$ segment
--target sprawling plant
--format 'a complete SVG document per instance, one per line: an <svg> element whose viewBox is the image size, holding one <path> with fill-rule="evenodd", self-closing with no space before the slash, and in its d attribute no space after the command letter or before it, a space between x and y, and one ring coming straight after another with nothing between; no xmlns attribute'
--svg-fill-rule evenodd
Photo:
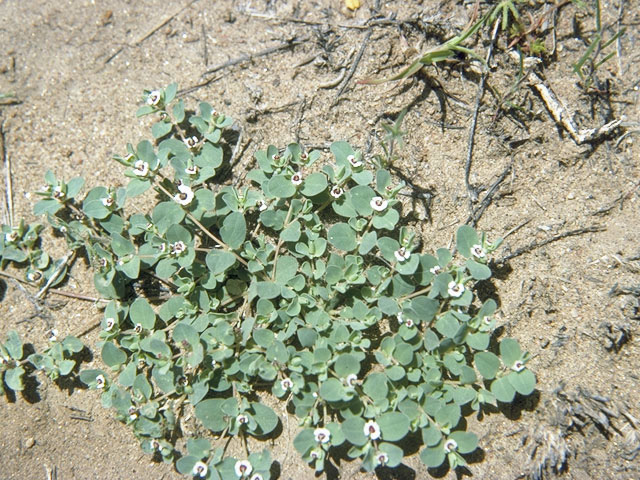
<svg viewBox="0 0 640 480"><path fill-rule="evenodd" d="M222 186L214 180L228 157L224 131L233 121L202 102L197 113L187 114L173 84L164 90L144 92L145 104L137 114L160 116L152 126L153 142L143 141L115 159L126 167L127 187L95 187L79 202L80 179L64 183L50 174L35 211L48 216L50 224L67 238L71 249L85 249L95 271L95 289L111 302L105 308L99 347L104 368L81 371L80 380L102 393L102 405L113 408L121 421L130 425L145 451L175 464L178 471L201 479L270 479L271 456L268 450L250 452L247 437L263 438L273 435L280 420L272 407L281 401L299 420L300 430L293 443L298 453L317 471L322 471L337 449L361 460L364 470L398 466L404 458L403 440L409 437L422 443L420 457L428 467L465 465L464 456L477 449L477 437L466 430L462 414L533 392L535 375L525 367L528 357L513 339L504 339L490 352L496 301L481 302L474 294L476 283L489 279L488 257L497 246L466 225L457 230L457 259L446 249L424 254L413 231L402 220L398 185L387 170L375 167L344 141L332 144L330 162L294 143L281 150L273 146L256 153L257 168L248 173L248 184L241 187ZM39 267L32 235L39 227L4 228L0 251L4 259L28 265L27 281L36 270L44 283L52 273ZM159 199L148 212L125 213L148 189L154 189ZM246 456L234 458L225 451L234 437L245 445ZM178 435L188 418L197 420L196 434L181 442Z"/></svg>

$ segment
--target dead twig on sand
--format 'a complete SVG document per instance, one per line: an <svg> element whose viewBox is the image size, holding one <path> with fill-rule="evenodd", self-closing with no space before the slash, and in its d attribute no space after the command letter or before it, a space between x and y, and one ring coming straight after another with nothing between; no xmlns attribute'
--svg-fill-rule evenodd
<svg viewBox="0 0 640 480"><path fill-rule="evenodd" d="M596 141L612 132L621 124L621 120L615 120L607 123L597 128L579 130L564 104L560 101L551 88L547 86L543 79L534 72L530 72L531 79L530 84L538 93L556 122L566 130L577 145Z"/></svg>
<svg viewBox="0 0 640 480"><path fill-rule="evenodd" d="M481 80L478 87L478 91L470 129L466 161L465 162L465 183L469 197L469 209L473 211L473 205L478 199L478 193L476 189L471 186L469 181L475 136L478 115L482 98L484 94L487 75L489 70L487 66L491 58L495 41L500 23L500 19L497 19L494 25L491 43L490 43L486 59L486 64L482 70Z"/></svg>
<svg viewBox="0 0 640 480"><path fill-rule="evenodd" d="M14 227L13 200L12 175L11 174L11 164L10 159L6 152L4 132L4 121L0 126L0 159L2 157L5 168L5 179L6 183L5 196L5 205L7 216L5 221L10 227Z"/></svg>
<svg viewBox="0 0 640 480"><path fill-rule="evenodd" d="M484 212L492 202L494 196L502 182L504 181L511 172L512 168L512 163L510 163L503 171L498 178L489 189L478 206L473 210L465 222L467 224L473 227L476 227L477 223Z"/></svg>
<svg viewBox="0 0 640 480"><path fill-rule="evenodd" d="M304 43L308 41L310 37L299 38L293 37L280 44L269 48L268 48L256 53L243 55L234 59L229 60L208 70L203 73L203 76L212 74L224 69L234 66L252 61L258 58L270 55L282 51L287 50Z"/></svg>
<svg viewBox="0 0 640 480"><path fill-rule="evenodd" d="M183 11L188 8L192 5L199 0L191 0L186 4L182 6L177 9L172 13L167 15L150 30L146 33L138 38L133 45L138 46L147 39L167 24L177 16Z"/></svg>
<svg viewBox="0 0 640 480"><path fill-rule="evenodd" d="M364 40L352 65L348 72L344 81L341 87L337 93L332 105L334 107L337 103L339 98L342 94L346 88L355 73L365 51L368 45L373 30L369 29L366 34Z"/></svg>
<svg viewBox="0 0 640 480"><path fill-rule="evenodd" d="M634 186L627 191L621 194L613 201L609 205L605 206L594 212L589 215L593 216L605 214L609 212L619 204L621 209L623 201L631 197L631 196L640 186L640 182L637 182Z"/></svg>
<svg viewBox="0 0 640 480"><path fill-rule="evenodd" d="M561 233L540 242L533 242L526 246L518 249L515 251L501 258L495 262L497 265L503 264L512 259L536 249L554 242L568 237L581 235L587 233L599 232L607 229L602 226L591 226Z"/></svg>

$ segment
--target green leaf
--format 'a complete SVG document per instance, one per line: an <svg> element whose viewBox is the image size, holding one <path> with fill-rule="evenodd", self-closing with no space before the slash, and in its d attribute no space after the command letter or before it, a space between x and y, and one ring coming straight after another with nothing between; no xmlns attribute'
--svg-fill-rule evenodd
<svg viewBox="0 0 640 480"><path fill-rule="evenodd" d="M246 236L246 222L243 214L239 212L232 212L224 219L223 224L220 230L220 234L223 241L232 249L237 249L241 247L245 240Z"/></svg>
<svg viewBox="0 0 640 480"><path fill-rule="evenodd" d="M356 232L346 223L338 223L331 227L328 232L328 241L337 249L348 252L354 250L357 246Z"/></svg>
<svg viewBox="0 0 640 480"><path fill-rule="evenodd" d="M293 196L296 192L296 188L293 184L290 179L283 175L274 175L269 181L267 185L268 192L270 197L281 198L288 198Z"/></svg>
<svg viewBox="0 0 640 480"><path fill-rule="evenodd" d="M474 359L475 366L483 377L488 380L493 379L497 373L500 366L500 361L498 357L494 354L490 352L479 352L475 354Z"/></svg>
<svg viewBox="0 0 640 480"><path fill-rule="evenodd" d="M254 433L257 435L266 435L272 432L277 426L279 422L279 418L271 408L263 404L255 402L250 403L253 414L259 428Z"/></svg>
<svg viewBox="0 0 640 480"><path fill-rule="evenodd" d="M380 452L383 452L387 454L388 459L385 465L390 468L393 468L401 464L403 459L404 453L402 449L396 445L385 442L381 442L378 446Z"/></svg>
<svg viewBox="0 0 640 480"><path fill-rule="evenodd" d="M225 429L227 425L227 421L223 412L222 409L225 400L220 398L213 398L211 399L207 399L202 401L196 405L195 410L196 417L200 420L205 427L214 432L219 432Z"/></svg>
<svg viewBox="0 0 640 480"><path fill-rule="evenodd" d="M22 342L17 332L13 330L10 330L7 335L7 341L4 345L11 358L15 360L22 360L23 354L23 347Z"/></svg>
<svg viewBox="0 0 640 480"><path fill-rule="evenodd" d="M493 381L490 388L491 393L493 393L498 400L505 403L509 403L513 401L516 392L514 388L506 376Z"/></svg>
<svg viewBox="0 0 640 480"><path fill-rule="evenodd" d="M308 428L299 432L299 434L295 438L293 442L294 448L303 456L317 445L317 443L315 439L314 430Z"/></svg>
<svg viewBox="0 0 640 480"><path fill-rule="evenodd" d="M295 258L291 256L286 255L278 258L276 265L275 280L276 284L284 285L290 280L295 277L298 271L298 262Z"/></svg>
<svg viewBox="0 0 640 480"><path fill-rule="evenodd" d="M102 359L106 365L114 369L118 367L122 364L126 362L127 358L127 354L112 343L110 342L105 342L102 348L101 355Z"/></svg>
<svg viewBox="0 0 640 480"><path fill-rule="evenodd" d="M36 203L34 207L34 215L38 216L42 215L47 214L55 215L56 212L62 208L62 204L54 199L44 199Z"/></svg>
<svg viewBox="0 0 640 480"><path fill-rule="evenodd" d="M469 258L466 263L467 268L475 280L485 280L491 277L491 271L489 267L483 264L477 262Z"/></svg>
<svg viewBox="0 0 640 480"><path fill-rule="evenodd" d="M409 428L410 424L409 419L405 414L398 412L389 412L380 416L377 420L381 430L383 440L392 442L400 440L406 436L409 432Z"/></svg>
<svg viewBox="0 0 640 480"><path fill-rule="evenodd" d="M507 338L500 342L500 346L499 348L501 357L504 364L511 367L518 361L522 359L522 352L518 343L515 339Z"/></svg>
<svg viewBox="0 0 640 480"><path fill-rule="evenodd" d="M130 318L134 325L139 324L145 329L152 330L155 324L156 316L154 311L145 298L139 297L133 303L130 308L129 314Z"/></svg>
<svg viewBox="0 0 640 480"><path fill-rule="evenodd" d="M299 221L295 220L286 228L280 233L280 240L287 242L294 242L299 240L301 236L301 225Z"/></svg>
<svg viewBox="0 0 640 480"><path fill-rule="evenodd" d="M260 281L255 284L256 288L257 296L263 299L272 299L280 296L282 290L281 286L274 282L264 281Z"/></svg>
<svg viewBox="0 0 640 480"><path fill-rule="evenodd" d="M212 447L208 439L202 438L187 438L187 450L189 454L197 458L201 459L208 456Z"/></svg>
<svg viewBox="0 0 640 480"><path fill-rule="evenodd" d="M360 240L360 243L358 251L359 255L364 255L370 252L375 246L377 242L377 233L374 231L366 233Z"/></svg>
<svg viewBox="0 0 640 480"><path fill-rule="evenodd" d="M387 376L381 373L372 373L367 375L366 379L363 385L363 389L364 393L368 395L374 402L377 402L387 398L388 390L388 385Z"/></svg>
<svg viewBox="0 0 640 480"><path fill-rule="evenodd" d="M447 404L439 409L435 414L434 418L438 425L442 426L447 426L450 428L455 428L458 423L459 423L461 415L461 411L459 406L455 404Z"/></svg>
<svg viewBox="0 0 640 480"><path fill-rule="evenodd" d="M84 179L81 177L77 177L70 180L67 184L67 191L66 193L67 199L73 199L79 192L84 184Z"/></svg>
<svg viewBox="0 0 640 480"><path fill-rule="evenodd" d="M172 125L170 122L160 121L153 124L151 131L154 138L158 139L168 134L172 129Z"/></svg>
<svg viewBox="0 0 640 480"><path fill-rule="evenodd" d="M458 229L456 237L457 242L457 247L459 251L463 256L467 258L471 257L471 247L475 245L479 245L480 241L476 232L473 228L467 225L463 225Z"/></svg>
<svg viewBox="0 0 640 480"><path fill-rule="evenodd" d="M19 366L14 368L9 369L4 372L4 380L6 384L11 390L16 391L21 391L25 388L22 381L22 377L25 372L23 367ZM2 382L2 378L0 376L0 382Z"/></svg>
<svg viewBox="0 0 640 480"><path fill-rule="evenodd" d="M319 391L319 395L325 400L329 402L334 402L341 401L345 396L345 390L343 385L341 381L335 378L330 378L325 381L321 384Z"/></svg>
<svg viewBox="0 0 640 480"><path fill-rule="evenodd" d="M236 257L232 253L222 250L217 250L215 249L210 251L207 255L205 259L206 264L213 276L214 275L218 275L224 272L236 263Z"/></svg>
<svg viewBox="0 0 640 480"><path fill-rule="evenodd" d="M334 365L334 368L337 375L342 378L346 378L348 375L353 374L357 375L360 370L360 363L358 359L353 355L348 353L339 355Z"/></svg>
<svg viewBox="0 0 640 480"><path fill-rule="evenodd" d="M470 432L459 431L455 431L449 435L449 438L455 441L457 445L457 452L463 454L467 454L475 451L478 445L478 441L477 437L474 433Z"/></svg>
<svg viewBox="0 0 640 480"><path fill-rule="evenodd" d="M513 372L509 373L506 377L509 382L514 388L518 393L525 396L530 394L534 391L536 383L536 379L534 374L528 369L525 369L519 372Z"/></svg>
<svg viewBox="0 0 640 480"><path fill-rule="evenodd" d="M341 428L345 438L352 444L356 446L361 446L367 444L367 438L364 433L365 422L362 418L353 416L348 418L342 423Z"/></svg>
<svg viewBox="0 0 640 480"><path fill-rule="evenodd" d="M434 468L439 467L444 462L445 458L445 453L443 445L439 444L432 447L428 447L424 449L420 452L420 457L422 461L427 467Z"/></svg>
<svg viewBox="0 0 640 480"><path fill-rule="evenodd" d="M440 306L439 302L437 300L423 296L419 296L411 299L411 307L423 324L424 323L428 323L432 321Z"/></svg>
<svg viewBox="0 0 640 480"><path fill-rule="evenodd" d="M304 196L308 197L312 197L317 195L325 191L328 185L327 180L325 175L319 172L315 172L304 178L302 187L301 192Z"/></svg>
<svg viewBox="0 0 640 480"><path fill-rule="evenodd" d="M355 208L359 215L367 217L373 214L373 210L370 204L372 199L376 194L374 190L370 187L365 185L359 185L351 189L350 188L351 203Z"/></svg>

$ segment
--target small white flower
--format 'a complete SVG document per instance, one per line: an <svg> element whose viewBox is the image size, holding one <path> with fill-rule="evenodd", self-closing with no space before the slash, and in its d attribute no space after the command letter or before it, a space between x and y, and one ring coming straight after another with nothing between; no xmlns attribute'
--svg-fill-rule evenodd
<svg viewBox="0 0 640 480"><path fill-rule="evenodd" d="M129 419L133 421L134 420L138 417L137 410L138 409L134 406L130 406L128 410L129 415Z"/></svg>
<svg viewBox="0 0 640 480"><path fill-rule="evenodd" d="M196 462L192 470L192 475L196 477L205 478L207 474L208 470L208 466L204 463L201 461L197 461L199 462Z"/></svg>
<svg viewBox="0 0 640 480"><path fill-rule="evenodd" d="M18 237L18 232L14 230L10 232L5 234L5 243L12 243L16 241Z"/></svg>
<svg viewBox="0 0 640 480"><path fill-rule="evenodd" d="M478 244L476 244L472 246L470 250L472 255L477 258L482 259L486 257L486 252L482 246Z"/></svg>
<svg viewBox="0 0 640 480"><path fill-rule="evenodd" d="M248 460L244 460L240 461L237 461L234 468L236 475L240 478L248 477L251 473L253 468L251 464Z"/></svg>
<svg viewBox="0 0 640 480"><path fill-rule="evenodd" d="M62 190L61 186L57 185L53 190L53 192L52 194L55 199L61 201L65 198L66 195L65 194Z"/></svg>
<svg viewBox="0 0 640 480"><path fill-rule="evenodd" d="M105 331L111 331L113 328L115 324L115 319L110 317L105 320L106 325L105 326Z"/></svg>
<svg viewBox="0 0 640 480"><path fill-rule="evenodd" d="M179 192L174 196L174 200L181 205L185 206L190 204L194 198L194 193L190 187L181 183L178 187Z"/></svg>
<svg viewBox="0 0 640 480"><path fill-rule="evenodd" d="M399 324L403 324L404 323L404 319L403 314L404 313L400 312L396 315L397 320Z"/></svg>
<svg viewBox="0 0 640 480"><path fill-rule="evenodd" d="M318 397L318 393L316 392L312 392L312 397L317 399Z"/></svg>
<svg viewBox="0 0 640 480"><path fill-rule="evenodd" d="M140 334L142 332L143 328L141 324L139 323L137 323L134 328L134 332L137 334Z"/></svg>
<svg viewBox="0 0 640 480"><path fill-rule="evenodd" d="M260 212L264 211L268 209L268 205L264 200L260 200L259 205L258 203L259 207L258 208Z"/></svg>
<svg viewBox="0 0 640 480"><path fill-rule="evenodd" d="M358 159L353 155L349 155L347 158L347 159L352 167L355 168L362 166L363 162L359 159Z"/></svg>
<svg viewBox="0 0 640 480"><path fill-rule="evenodd" d="M407 327L408 328L413 328L415 324L413 323L415 322L411 319L406 319L405 324Z"/></svg>
<svg viewBox="0 0 640 480"><path fill-rule="evenodd" d="M434 275L435 275L439 274L442 270L442 268L438 265L437 265L433 267L428 271Z"/></svg>
<svg viewBox="0 0 640 480"><path fill-rule="evenodd" d="M345 381L346 385L350 387L352 387L356 385L358 378L359 377L355 374L350 374L346 377Z"/></svg>
<svg viewBox="0 0 640 480"><path fill-rule="evenodd" d="M298 186L301 185L303 180L301 172L295 172L291 178L291 181L294 186Z"/></svg>
<svg viewBox="0 0 640 480"><path fill-rule="evenodd" d="M374 196L376 197L373 197L370 203L372 209L379 212L383 211L387 208L388 204L388 201L378 196Z"/></svg>
<svg viewBox="0 0 640 480"><path fill-rule="evenodd" d="M187 246L181 240L170 245L170 253L175 256L179 256L181 255L187 250Z"/></svg>
<svg viewBox="0 0 640 480"><path fill-rule="evenodd" d="M250 480L263 480L263 476L261 474L257 473L253 475Z"/></svg>
<svg viewBox="0 0 640 480"><path fill-rule="evenodd" d="M411 252L404 247L401 247L393 253L396 259L400 262L404 262L405 261L410 257L411 253Z"/></svg>
<svg viewBox="0 0 640 480"><path fill-rule="evenodd" d="M128 153L124 158L123 160L128 163L130 164L134 159L135 157L132 153Z"/></svg>
<svg viewBox="0 0 640 480"><path fill-rule="evenodd" d="M340 186L336 185L334 186L333 186L330 192L331 196L337 199L338 198L340 198L344 193L344 191Z"/></svg>
<svg viewBox="0 0 640 480"><path fill-rule="evenodd" d="M293 383L290 378L286 378L282 380L281 379L280 385L281 383L281 388L285 391L289 390L293 387Z"/></svg>
<svg viewBox="0 0 640 480"><path fill-rule="evenodd" d="M28 281L33 282L37 282L41 280L42 278L42 272L35 270L35 271L28 272L26 276Z"/></svg>
<svg viewBox="0 0 640 480"><path fill-rule="evenodd" d="M376 457L377 464L383 466L384 466L387 464L388 460L388 455L384 452L379 452Z"/></svg>
<svg viewBox="0 0 640 480"><path fill-rule="evenodd" d="M159 442L155 439L153 439L150 443L151 448L154 450L161 450L161 446Z"/></svg>
<svg viewBox="0 0 640 480"><path fill-rule="evenodd" d="M160 91L155 90L150 92L147 97L146 103L149 105L154 105L154 106L158 104L161 98L161 94Z"/></svg>
<svg viewBox="0 0 640 480"><path fill-rule="evenodd" d="M195 136L191 136L193 137L188 137L183 140L185 144L189 149L193 149L197 146L199 141L197 137Z"/></svg>
<svg viewBox="0 0 640 480"><path fill-rule="evenodd" d="M218 364L219 363L215 360L212 360L211 364L214 369L217 368Z"/></svg>
<svg viewBox="0 0 640 480"><path fill-rule="evenodd" d="M59 333L57 329L53 328L48 331L48 339L50 342L54 342L58 340L58 335Z"/></svg>
<svg viewBox="0 0 640 480"><path fill-rule="evenodd" d="M316 442L323 444L327 444L330 440L330 436L331 434L329 430L325 428L316 428L314 431L314 435Z"/></svg>
<svg viewBox="0 0 640 480"><path fill-rule="evenodd" d="M491 317L489 316L484 316L482 322L486 325L491 325L492 321L493 321Z"/></svg>
<svg viewBox="0 0 640 480"><path fill-rule="evenodd" d="M459 284L455 281L451 281L448 285L448 294L453 297L460 297L463 293L465 289L464 285L460 284Z"/></svg>
<svg viewBox="0 0 640 480"><path fill-rule="evenodd" d="M525 364L521 361L519 360L515 362L511 368L516 372L519 372L525 369Z"/></svg>
<svg viewBox="0 0 640 480"><path fill-rule="evenodd" d="M457 450L458 446L456 441L452 439L448 439L445 443L444 445L444 449L446 453L449 453L453 451Z"/></svg>
<svg viewBox="0 0 640 480"><path fill-rule="evenodd" d="M189 175L196 175L198 172L198 168L196 165L192 165L192 166L185 168L185 173Z"/></svg>
<svg viewBox="0 0 640 480"><path fill-rule="evenodd" d="M106 383L105 377L101 374L97 376L96 375L95 381L97 390L98 389L102 389L105 387Z"/></svg>
<svg viewBox="0 0 640 480"><path fill-rule="evenodd" d="M142 160L137 160L134 164L133 173L138 176L145 177L149 172L149 164L146 162Z"/></svg>
<svg viewBox="0 0 640 480"><path fill-rule="evenodd" d="M113 197L109 196L104 198L101 201L103 205L104 206L108 208L112 206L114 204L114 200Z"/></svg>
<svg viewBox="0 0 640 480"><path fill-rule="evenodd" d="M363 429L364 435L372 440L376 440L380 438L381 434L380 428L378 424L374 421L370 420L365 424Z"/></svg>
<svg viewBox="0 0 640 480"><path fill-rule="evenodd" d="M318 459L320 457L321 453L316 449L315 449L310 452L310 457L314 459Z"/></svg>
<svg viewBox="0 0 640 480"><path fill-rule="evenodd" d="M247 424L249 420L247 416L243 414L239 414L236 418L236 422L241 425Z"/></svg>

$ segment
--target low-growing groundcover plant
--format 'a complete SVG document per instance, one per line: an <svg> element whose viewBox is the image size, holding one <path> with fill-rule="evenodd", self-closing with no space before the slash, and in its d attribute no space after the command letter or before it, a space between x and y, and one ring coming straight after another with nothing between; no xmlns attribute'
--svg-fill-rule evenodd
<svg viewBox="0 0 640 480"><path fill-rule="evenodd" d="M512 338L493 343L495 300L480 301L474 292L477 282L489 279L488 257L498 247L467 225L457 230L456 258L447 248L424 254L414 233L402 221L398 186L380 160L368 161L344 141L332 144L333 161L322 164L320 151L307 152L298 144L256 152L257 168L248 174L249 186L219 186L214 180L227 155L224 131L233 121L203 102L196 113L188 113L174 83L163 90L145 92L138 114L160 117L152 127L153 142L145 140L115 159L126 168L127 187L94 187L80 200L81 178L65 182L49 173L34 212L47 216L50 225L65 237L72 252L82 250L93 266L95 289L111 302L105 307L98 347L104 368L80 371L79 380L101 393L102 404L115 410L118 419L130 426L146 452L174 464L179 472L198 478L268 480L273 473L270 450L250 451L248 437L264 439L274 435L281 420L271 407L279 400L299 419L300 430L293 443L303 460L320 473L337 454L360 460L365 471L401 465L404 439L421 443L420 458L429 467L466 465L464 456L477 449L477 435L466 431L465 414L533 392L536 376L526 368L528 356ZM25 281L40 285L59 281L60 264L41 251L39 240L40 225L4 227L0 245L3 267L9 260L25 269ZM16 333L10 333L8 342L0 348L4 384L18 390L22 353ZM147 213L127 214L125 206L152 188L158 201ZM147 282L170 289L165 297L138 295L132 285ZM197 434L183 440L181 424L191 417L198 422ZM243 443L246 454L237 459L226 452L233 438ZM35 362L36 368L50 368L49 364ZM59 374L72 373L66 363ZM78 345L68 340L72 352Z"/></svg>

